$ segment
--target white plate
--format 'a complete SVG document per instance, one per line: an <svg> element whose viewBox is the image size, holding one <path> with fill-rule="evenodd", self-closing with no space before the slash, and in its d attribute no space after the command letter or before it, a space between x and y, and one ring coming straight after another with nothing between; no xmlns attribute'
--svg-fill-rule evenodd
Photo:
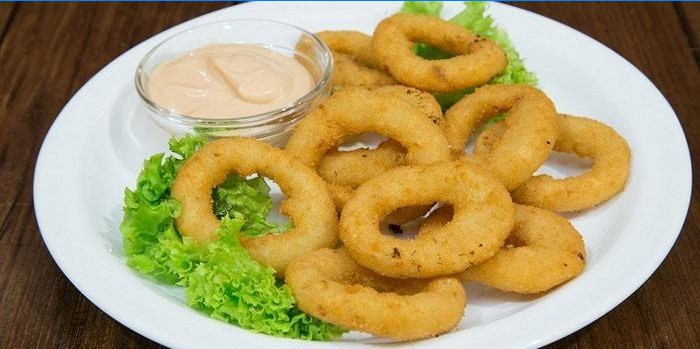
<svg viewBox="0 0 700 349"><path fill-rule="evenodd" d="M500 25L506 29L530 68L539 74L540 86L551 96L560 111L580 115L590 115L612 126L628 140L633 154L631 173L625 192L598 208L570 217L585 238L589 256L584 274L540 298L517 297L469 285L469 306L458 329L437 338L404 344L417 347L473 347L524 348L544 345L578 330L618 305L645 281L665 257L681 229L689 202L691 182L689 151L681 128L671 107L654 85L630 63L598 42L562 24L510 6L493 3L489 11ZM236 18L268 18L295 24L312 31L327 29L357 29L370 33L379 20L397 11L401 3L247 3L203 16L154 36L117 58L82 87L60 113L45 139L37 163L33 193L37 218L46 246L63 272L86 297L120 323L155 341L177 348L284 347L350 347L377 341L354 335L334 344L288 340L256 334L209 318L185 306L178 289L156 286L125 266L119 230L123 189L133 185L143 160L150 154L166 150L168 136L142 114L133 85L133 73L140 58L159 41L177 31L206 22ZM461 3L447 3L442 16L451 16L462 8Z"/></svg>

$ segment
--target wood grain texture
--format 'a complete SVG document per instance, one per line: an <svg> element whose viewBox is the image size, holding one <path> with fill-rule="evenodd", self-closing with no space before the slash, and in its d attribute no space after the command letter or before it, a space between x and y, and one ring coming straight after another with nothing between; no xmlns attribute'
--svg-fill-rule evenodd
<svg viewBox="0 0 700 349"><path fill-rule="evenodd" d="M675 5L684 27L690 46L692 49L696 59L696 63L700 65L700 2L684 2L680 3L676 3Z"/></svg>
<svg viewBox="0 0 700 349"><path fill-rule="evenodd" d="M222 3L21 3L0 5L0 28L6 27L0 46L0 121L0 196L0 348L156 348L160 346L129 330L104 314L77 291L54 264L41 240L33 213L32 188L33 169L40 144L51 123L62 107L83 84L102 67L130 47L167 28L188 19L227 6ZM697 155L700 151L700 74L693 53L692 23L687 19L697 13L697 4L677 7L668 3L518 3L516 5L565 23L604 43L633 63L653 81L672 104L684 128L692 152L693 166L697 168ZM632 296L605 316L583 329L551 345L552 348L695 348L700 342L700 285L696 266L700 261L700 206L698 202L700 182L695 174L692 203L684 229L671 253L654 275Z"/></svg>
<svg viewBox="0 0 700 349"><path fill-rule="evenodd" d="M700 2L685 2L681 3L675 3L685 27L691 47L696 49L700 48Z"/></svg>
<svg viewBox="0 0 700 349"><path fill-rule="evenodd" d="M6 29L9 24L16 5L15 3L0 3L0 43L4 34Z"/></svg>

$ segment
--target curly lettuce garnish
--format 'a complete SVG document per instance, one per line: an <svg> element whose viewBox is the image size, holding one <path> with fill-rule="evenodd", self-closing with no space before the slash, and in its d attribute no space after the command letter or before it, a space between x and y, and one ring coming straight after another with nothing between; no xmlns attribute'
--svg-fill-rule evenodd
<svg viewBox="0 0 700 349"><path fill-rule="evenodd" d="M227 215L232 216L239 214L246 218L245 224L241 228L241 235L248 236L258 236L270 233L281 233L291 228L286 225L279 225L275 223L269 222L266 219L272 207L272 201L269 195L270 188L262 177L255 177L248 179L241 178L240 176L232 175L223 183L214 189L212 197L214 201L214 212L217 217L222 218Z"/></svg>
<svg viewBox="0 0 700 349"><path fill-rule="evenodd" d="M443 1L405 1L402 6L400 12L413 13L424 14L432 16L439 17L443 6Z"/></svg>
<svg viewBox="0 0 700 349"><path fill-rule="evenodd" d="M253 331L276 336L311 340L331 340L343 334L342 329L305 314L299 310L288 287L277 283L274 270L256 263L239 243L239 235L258 235L268 232L282 231L284 228L265 221L271 207L269 188L261 178L245 179L234 175L214 191L216 214L221 216L222 222L217 232L219 240L204 244L196 244L179 235L173 221L180 214L180 204L169 195L172 183L183 162L205 143L202 137L188 136L181 139L170 141L170 149L175 155L156 154L144 162L144 167L139 176L135 190L125 189L124 216L121 226L127 265L158 282L185 287L186 304L212 317Z"/></svg>
<svg viewBox="0 0 700 349"><path fill-rule="evenodd" d="M505 51L508 63L504 71L492 79L488 84L523 84L536 85L538 81L536 75L525 67L523 60L515 49L506 32L495 24L493 19L490 15L486 14L487 4L483 2L465 2L466 8L448 21L464 27L475 33L491 39ZM402 6L401 12L418 13L439 17L443 2L412 2L408 1ZM434 94L444 110L448 108L459 100L467 93L471 93L474 89L465 89L456 91ZM422 43L416 45L415 50L418 55L427 59L442 59L451 57L452 55L431 46Z"/></svg>

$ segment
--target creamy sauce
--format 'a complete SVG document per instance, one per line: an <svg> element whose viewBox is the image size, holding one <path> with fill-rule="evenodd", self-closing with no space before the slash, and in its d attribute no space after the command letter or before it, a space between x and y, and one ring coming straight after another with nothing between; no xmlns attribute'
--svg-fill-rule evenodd
<svg viewBox="0 0 700 349"><path fill-rule="evenodd" d="M307 69L298 61L260 46L241 44L217 44L205 46L157 66L150 75L147 87L150 98L159 105L176 113L203 118L233 118L259 114L290 105L313 88L315 81Z"/></svg>

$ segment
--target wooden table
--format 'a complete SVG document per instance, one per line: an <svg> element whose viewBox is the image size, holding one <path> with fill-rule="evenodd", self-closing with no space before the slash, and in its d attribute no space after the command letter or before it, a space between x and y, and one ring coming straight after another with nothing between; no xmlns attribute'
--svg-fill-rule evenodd
<svg viewBox="0 0 700 349"><path fill-rule="evenodd" d="M62 107L77 90L101 68L126 50L160 31L191 18L230 5L226 3L108 3L100 4L50 3L1 3L0 8L0 203L0 348L138 348L159 346L114 321L79 293L55 265L42 242L34 215L32 199L32 177L37 154L45 134ZM613 49L633 63L653 81L672 104L683 126L693 155L700 153L700 3L518 3L516 5L565 23L587 34ZM553 344L553 348L695 348L700 347L700 281L698 265L700 261L700 209L698 191L699 183L697 173L694 177L693 199L684 229L671 253L654 275L632 296L608 314L585 328Z"/></svg>

